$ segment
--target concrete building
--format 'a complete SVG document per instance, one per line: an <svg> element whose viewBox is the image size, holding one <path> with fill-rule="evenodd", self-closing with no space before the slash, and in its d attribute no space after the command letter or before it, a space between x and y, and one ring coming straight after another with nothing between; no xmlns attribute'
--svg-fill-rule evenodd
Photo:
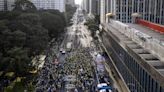
<svg viewBox="0 0 164 92"><path fill-rule="evenodd" d="M15 0L7 0L7 10L9 11L13 10L14 6Z"/></svg>
<svg viewBox="0 0 164 92"><path fill-rule="evenodd" d="M89 10L90 6L89 8L90 2L89 0L83 0L82 3L82 9L85 10L86 13L89 13L90 8Z"/></svg>
<svg viewBox="0 0 164 92"><path fill-rule="evenodd" d="M98 9L99 5L98 7L99 0L89 0L90 4L89 2L90 6L89 4L89 13L95 15L99 14L98 13L97 11L100 11L98 10L99 8Z"/></svg>
<svg viewBox="0 0 164 92"><path fill-rule="evenodd" d="M0 0L0 11L9 11L13 10L14 6L14 4L15 0Z"/></svg>
<svg viewBox="0 0 164 92"><path fill-rule="evenodd" d="M115 15L115 19L125 23L131 23L133 22L132 19L131 15L134 13L138 13L140 14L142 19L148 21L155 23L164 25L164 1L162 0L100 0L102 1L106 4L101 3L103 6L101 10L105 11L105 13L109 13L109 12L114 14Z"/></svg>
<svg viewBox="0 0 164 92"><path fill-rule="evenodd" d="M107 52L111 59L109 62L114 66L121 80L123 80L123 83L129 88L130 92L164 92L164 42L164 38L163 34L160 33L146 27L140 25L129 23L131 24L126 24L119 21L114 20L110 19L110 23L104 24L106 23L102 24L102 26L103 30L100 36L102 38L100 38L102 42L106 52ZM164 26L163 29L164 31Z"/></svg>
<svg viewBox="0 0 164 92"><path fill-rule="evenodd" d="M65 0L31 0L32 4L33 2L34 4L37 8L38 9L56 9L60 11L61 12L65 12Z"/></svg>
<svg viewBox="0 0 164 92"><path fill-rule="evenodd" d="M101 23L101 28L104 30L100 36L104 47L106 52L113 53L108 55L111 57L111 63L115 68L118 74L125 85L129 88L130 92L164 92L164 58L164 26L161 26L163 25L164 21L164 5L163 0L101 0L101 9L100 14L101 18L100 18L102 25ZM141 18L136 20L135 22L139 24L133 24L134 20L133 22L132 15L134 13L141 14ZM113 19L109 19L107 23L105 23L107 13L111 13L115 15ZM163 24L161 25L157 25L159 24Z"/></svg>
<svg viewBox="0 0 164 92"><path fill-rule="evenodd" d="M5 9L5 4L4 0L0 0L0 11L4 11Z"/></svg>
<svg viewBox="0 0 164 92"><path fill-rule="evenodd" d="M66 0L66 4L71 5L73 7L77 6L75 4L75 0Z"/></svg>
<svg viewBox="0 0 164 92"><path fill-rule="evenodd" d="M164 92L164 58L164 37L163 35L164 31L164 27L157 24L164 24L164 1L162 0L101 0L101 9L100 14L101 18L100 18L103 31L104 30L100 36L104 47L106 52L108 52L113 53L109 55L111 58L112 63L117 71L118 74L123 81L125 85L129 88L130 92ZM137 13L141 15L140 19L137 19L136 23L140 23L139 24L131 24L134 22L132 18L132 13ZM115 16L114 17L113 19L109 19L107 23L105 23L107 13L111 13Z"/></svg>
<svg viewBox="0 0 164 92"><path fill-rule="evenodd" d="M87 13L95 15L100 15L100 0L83 0L82 3L82 9L86 11Z"/></svg>

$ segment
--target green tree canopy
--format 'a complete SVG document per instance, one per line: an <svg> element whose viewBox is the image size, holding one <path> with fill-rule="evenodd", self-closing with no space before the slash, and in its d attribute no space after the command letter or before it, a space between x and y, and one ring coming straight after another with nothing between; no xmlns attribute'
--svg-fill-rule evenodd
<svg viewBox="0 0 164 92"><path fill-rule="evenodd" d="M15 47L15 48L10 49L7 53L10 58L9 58L7 62L8 62L8 67L7 65L8 69L7 67L8 70L6 71L12 71L18 74L22 74L27 73L27 72L29 68L30 62L29 63L29 58L27 54L27 50L22 48Z"/></svg>
<svg viewBox="0 0 164 92"><path fill-rule="evenodd" d="M41 18L42 26L47 29L48 29L49 33L50 38L51 37L55 37L58 36L62 31L63 33L64 27L64 22L60 16L59 15L55 15L48 12L43 12L45 13L41 13L40 17L41 15Z"/></svg>
<svg viewBox="0 0 164 92"><path fill-rule="evenodd" d="M32 52L33 50L33 54L39 54L39 51L41 51L45 48L47 43L48 43L49 36L48 35L48 30L47 30L44 28L42 26L40 22L40 16L38 14L34 14L30 13L31 14L23 14L18 17L18 21L17 19L19 25L17 25L17 29L21 30L26 33L26 37L27 37L26 41L26 45L25 46L30 48L31 50Z"/></svg>
<svg viewBox="0 0 164 92"><path fill-rule="evenodd" d="M15 5L14 10L17 11L35 11L36 9L35 5L31 2L28 0L16 0L15 3Z"/></svg>

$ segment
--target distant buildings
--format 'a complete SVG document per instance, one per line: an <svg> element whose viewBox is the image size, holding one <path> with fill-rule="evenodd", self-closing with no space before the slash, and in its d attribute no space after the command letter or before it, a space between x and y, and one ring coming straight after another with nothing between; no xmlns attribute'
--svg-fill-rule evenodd
<svg viewBox="0 0 164 92"><path fill-rule="evenodd" d="M5 4L4 0L0 0L0 11L6 10L5 9Z"/></svg>
<svg viewBox="0 0 164 92"><path fill-rule="evenodd" d="M125 23L133 23L131 14L136 13L140 14L142 19L155 23L164 25L164 0L83 0L82 4L82 8L88 13L93 13L100 14L101 18L102 19L100 20L105 22L105 18L107 13L111 13L113 14L115 19Z"/></svg>
<svg viewBox="0 0 164 92"><path fill-rule="evenodd" d="M14 8L14 4L15 0L0 0L0 11L10 11Z"/></svg>
<svg viewBox="0 0 164 92"><path fill-rule="evenodd" d="M120 21L127 23L131 23L132 21L132 16L131 18L132 13L137 13L141 14L141 18L148 21L155 23L162 24L164 24L164 0L108 0L109 11L107 12L111 12L115 14L116 15L115 18Z"/></svg>
<svg viewBox="0 0 164 92"><path fill-rule="evenodd" d="M82 9L86 11L85 12L89 13L89 4L90 4L89 0L83 0L82 3Z"/></svg>
<svg viewBox="0 0 164 92"><path fill-rule="evenodd" d="M83 10L84 10L88 13L90 13L96 15L100 14L100 0L83 0L82 2L82 6Z"/></svg>
<svg viewBox="0 0 164 92"><path fill-rule="evenodd" d="M72 5L70 6L75 7L75 0L66 0L66 4L68 5Z"/></svg>
<svg viewBox="0 0 164 92"><path fill-rule="evenodd" d="M61 12L65 12L65 0L31 0L32 4L33 2L34 4L35 5L37 9L56 9L60 11Z"/></svg>
<svg viewBox="0 0 164 92"><path fill-rule="evenodd" d="M65 12L65 0L28 0L30 1L35 5L37 9L56 9L60 11L61 12ZM11 11L13 9L15 0L0 0L0 11Z"/></svg>

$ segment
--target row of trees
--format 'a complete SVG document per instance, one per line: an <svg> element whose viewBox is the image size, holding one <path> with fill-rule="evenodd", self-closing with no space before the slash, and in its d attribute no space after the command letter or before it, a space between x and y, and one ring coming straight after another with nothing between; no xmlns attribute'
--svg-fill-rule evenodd
<svg viewBox="0 0 164 92"><path fill-rule="evenodd" d="M76 10L76 7L72 7L71 5L66 5L66 14L65 12L66 16L67 24L69 25L73 25L72 24L70 21L72 17Z"/></svg>
<svg viewBox="0 0 164 92"><path fill-rule="evenodd" d="M39 54L44 51L49 41L53 38L58 38L64 31L64 29L66 25L65 13L62 13L57 10L45 10L37 11L36 7L29 1L27 0L16 0L14 10L9 12L0 12L0 71L3 71L3 75L7 72L14 72L16 76L23 76L27 74L32 69L31 62L31 61L34 56Z"/></svg>
<svg viewBox="0 0 164 92"><path fill-rule="evenodd" d="M86 25L90 31L91 32L91 36L95 39L97 39L96 35L96 31L99 30L99 23L100 25L99 16L97 14L94 19L88 18L84 25Z"/></svg>

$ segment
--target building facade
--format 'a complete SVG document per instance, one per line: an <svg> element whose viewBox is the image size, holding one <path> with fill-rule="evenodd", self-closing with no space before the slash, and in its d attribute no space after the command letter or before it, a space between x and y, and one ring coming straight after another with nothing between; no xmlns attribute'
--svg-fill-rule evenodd
<svg viewBox="0 0 164 92"><path fill-rule="evenodd" d="M75 7L75 0L66 0L66 4L71 5L73 7Z"/></svg>
<svg viewBox="0 0 164 92"><path fill-rule="evenodd" d="M5 4L4 0L0 0L0 11L4 11L5 9Z"/></svg>
<svg viewBox="0 0 164 92"><path fill-rule="evenodd" d="M155 23L164 25L164 1L162 0L102 0L100 1L104 1L105 5L104 8L105 6L105 13L109 13L109 12L114 14L115 15L115 19L125 23L131 23L132 21L132 16L130 16L134 13L138 13L140 14L142 19L148 21ZM101 4L103 4L102 2Z"/></svg>
<svg viewBox="0 0 164 92"><path fill-rule="evenodd" d="M100 7L100 1L98 0L89 0L89 13L94 15L98 15L100 10L99 11Z"/></svg>
<svg viewBox="0 0 164 92"><path fill-rule="evenodd" d="M106 52L110 52L110 56L112 60L107 61L111 64L114 64L115 67L119 73L121 77L120 79L124 81L128 88L129 88L130 92L164 92L164 65L162 61L156 56L153 54L152 54L147 50L141 46L137 43L130 39L122 33L115 28L111 26L108 27L104 26L103 27L105 31L102 31L101 36L100 34L101 38L103 44L106 49ZM121 29L122 32L125 29Z"/></svg>
<svg viewBox="0 0 164 92"><path fill-rule="evenodd" d="M65 0L31 0L31 2L35 5L37 9L56 9L60 11L61 12L65 12Z"/></svg>
<svg viewBox="0 0 164 92"><path fill-rule="evenodd" d="M89 0L83 0L82 3L82 9L87 13L89 13L90 8L89 10L90 6L89 8L90 2Z"/></svg>
<svg viewBox="0 0 164 92"><path fill-rule="evenodd" d="M163 60L160 59L159 56L155 55L155 53L152 54L152 52L147 50L148 49L141 46L141 45L128 38L127 34L126 36L121 33L121 31L124 32L124 30L127 30L127 28L119 28L120 25L116 24L114 28L111 20L110 23L106 25L104 25L106 17L105 15L108 13L112 13L114 16L114 21L119 20L116 22L120 21L124 23L121 24L128 23L132 23L132 15L133 13L137 13L141 15L141 19L158 24L164 25L164 5L163 0L101 0L101 14L100 12L102 27L103 25L104 30L101 36L103 44L106 49L106 52L111 52L110 56L115 67L118 71L119 72L122 79L128 87L131 92L164 92L164 65ZM142 39L142 36L141 38L142 42L148 42L148 40ZM157 49L156 43L152 45ZM127 31L133 31L131 29ZM121 30L119 33L118 30ZM160 50L162 50L161 47Z"/></svg>
<svg viewBox="0 0 164 92"><path fill-rule="evenodd" d="M82 3L82 9L86 11L87 13L95 15L100 15L100 0L83 0Z"/></svg>
<svg viewBox="0 0 164 92"><path fill-rule="evenodd" d="M9 11L13 10L14 6L14 4L15 0L0 0L0 11Z"/></svg>

